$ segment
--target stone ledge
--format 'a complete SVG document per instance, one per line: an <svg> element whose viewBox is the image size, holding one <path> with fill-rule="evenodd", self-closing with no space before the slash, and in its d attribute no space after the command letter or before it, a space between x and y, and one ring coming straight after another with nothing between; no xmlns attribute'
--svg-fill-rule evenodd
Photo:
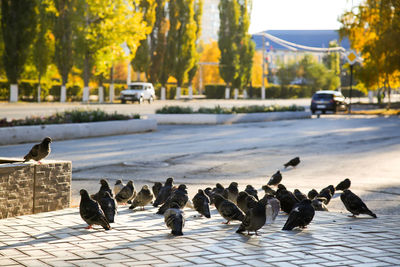
<svg viewBox="0 0 400 267"><path fill-rule="evenodd" d="M155 131L157 128L157 122L153 119L131 119L133 120L109 121L102 122L82 123L56 124L50 125L21 126L0 128L0 136L3 136L0 140L0 145L5 145L21 143L36 142L43 139L45 136L49 136L54 140L61 140L103 136L135 133L151 131Z"/></svg>
<svg viewBox="0 0 400 267"><path fill-rule="evenodd" d="M0 164L0 219L22 215L58 210L70 207L71 197L71 189L72 165L70 161L65 161L43 160L41 165L35 162L29 162L23 163L16 159L12 164L13 159L6 159L1 158L2 162L8 161L9 163Z"/></svg>
<svg viewBox="0 0 400 267"><path fill-rule="evenodd" d="M193 124L191 125L200 124L229 124L236 123L259 122L263 122L281 120L304 119L308 119L312 117L310 112L301 111L293 112L288 111L286 112L278 112L256 113L228 114L160 114L148 115L149 118L156 120L158 124Z"/></svg>

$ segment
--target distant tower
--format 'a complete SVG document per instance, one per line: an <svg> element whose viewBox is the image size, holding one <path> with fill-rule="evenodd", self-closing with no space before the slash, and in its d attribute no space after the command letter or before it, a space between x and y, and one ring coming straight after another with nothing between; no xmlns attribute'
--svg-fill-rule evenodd
<svg viewBox="0 0 400 267"><path fill-rule="evenodd" d="M204 43L208 43L219 40L218 39L218 33L220 24L219 15L219 11L218 6L220 1L218 0L204 0L203 8L202 25L202 34L201 39Z"/></svg>

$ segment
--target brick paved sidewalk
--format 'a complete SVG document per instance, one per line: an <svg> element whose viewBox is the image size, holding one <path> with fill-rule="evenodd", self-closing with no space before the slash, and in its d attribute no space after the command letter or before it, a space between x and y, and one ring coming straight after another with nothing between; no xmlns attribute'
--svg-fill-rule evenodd
<svg viewBox="0 0 400 267"><path fill-rule="evenodd" d="M0 266L107 266L183 266L187 265L208 266L292 266L296 265L307 266L400 266L400 216L379 216L377 220L366 217L354 219L344 214L328 212L317 212L312 222L306 230L280 231L287 217L281 213L273 225L265 225L259 232L262 236L248 236L235 233L239 223L228 225L220 224L224 221L213 208L211 219L195 218L195 212L185 208L187 218L183 237L172 237L163 220L163 216L155 215L156 209L148 206L146 211L131 212L126 205L121 207L112 230L106 231L97 226L91 230L83 229L87 226L80 217L78 208L71 208L60 211L44 213L0 220Z"/></svg>

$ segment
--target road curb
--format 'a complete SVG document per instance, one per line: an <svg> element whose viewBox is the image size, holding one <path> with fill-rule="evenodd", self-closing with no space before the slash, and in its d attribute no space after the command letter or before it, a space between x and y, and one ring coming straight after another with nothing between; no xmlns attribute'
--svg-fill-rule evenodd
<svg viewBox="0 0 400 267"><path fill-rule="evenodd" d="M192 125L201 124L230 124L235 123L258 122L263 122L281 120L303 119L307 119L311 118L311 112L301 111L292 112L289 111L285 112L279 112L257 113L228 114L160 114L148 115L148 118L156 120L158 124L188 124Z"/></svg>
<svg viewBox="0 0 400 267"><path fill-rule="evenodd" d="M37 142L43 139L44 137L49 136L54 140L62 140L83 138L127 134L154 131L157 129L157 121L154 119L134 119L130 120L105 121L103 122L79 123L57 124L48 125L20 126L0 128L0 145L7 145L21 143Z"/></svg>

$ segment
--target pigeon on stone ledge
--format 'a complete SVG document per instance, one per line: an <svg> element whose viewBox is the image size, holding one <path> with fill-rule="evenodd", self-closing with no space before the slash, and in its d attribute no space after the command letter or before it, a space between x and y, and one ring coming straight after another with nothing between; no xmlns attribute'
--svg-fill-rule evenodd
<svg viewBox="0 0 400 267"><path fill-rule="evenodd" d="M110 194L108 191L103 191L101 193L99 201L98 201L109 223L114 223L114 220L117 213L117 204L115 200Z"/></svg>
<svg viewBox="0 0 400 267"><path fill-rule="evenodd" d="M157 207L158 205L162 205L168 198L171 194L173 185L173 179L174 178L170 177L168 178L167 178L165 183L163 187L160 190L153 204L154 207Z"/></svg>
<svg viewBox="0 0 400 267"><path fill-rule="evenodd" d="M244 217L244 213L232 202L226 199L221 195L219 194L214 195L215 205L220 215L228 221L224 223L229 225L230 221L236 220L243 221Z"/></svg>
<svg viewBox="0 0 400 267"><path fill-rule="evenodd" d="M136 191L134 186L133 181L129 181L121 190L115 197L115 198L118 203L118 204L122 204L126 203L136 197Z"/></svg>
<svg viewBox="0 0 400 267"><path fill-rule="evenodd" d="M42 163L39 161L45 158L50 154L51 150L50 143L52 143L52 139L49 137L45 137L40 144L35 144L28 153L24 157L24 162L32 160L32 159L36 161L40 164Z"/></svg>
<svg viewBox="0 0 400 267"><path fill-rule="evenodd" d="M192 200L193 204L195 210L201 214L201 215L206 217L207 218L211 218L209 205L210 201L209 198L204 192L202 189L199 189L197 194L194 196Z"/></svg>
<svg viewBox="0 0 400 267"><path fill-rule="evenodd" d="M305 228L312 220L315 214L315 210L311 204L311 200L307 199L304 199L299 203L295 205L295 206L289 214L289 216L282 230L291 230L296 227Z"/></svg>
<svg viewBox="0 0 400 267"><path fill-rule="evenodd" d="M184 235L182 231L184 226L185 221L182 209L181 211L177 205L178 204L174 204L164 212L164 220L167 226L167 227L171 229L171 234L175 236L179 236Z"/></svg>

